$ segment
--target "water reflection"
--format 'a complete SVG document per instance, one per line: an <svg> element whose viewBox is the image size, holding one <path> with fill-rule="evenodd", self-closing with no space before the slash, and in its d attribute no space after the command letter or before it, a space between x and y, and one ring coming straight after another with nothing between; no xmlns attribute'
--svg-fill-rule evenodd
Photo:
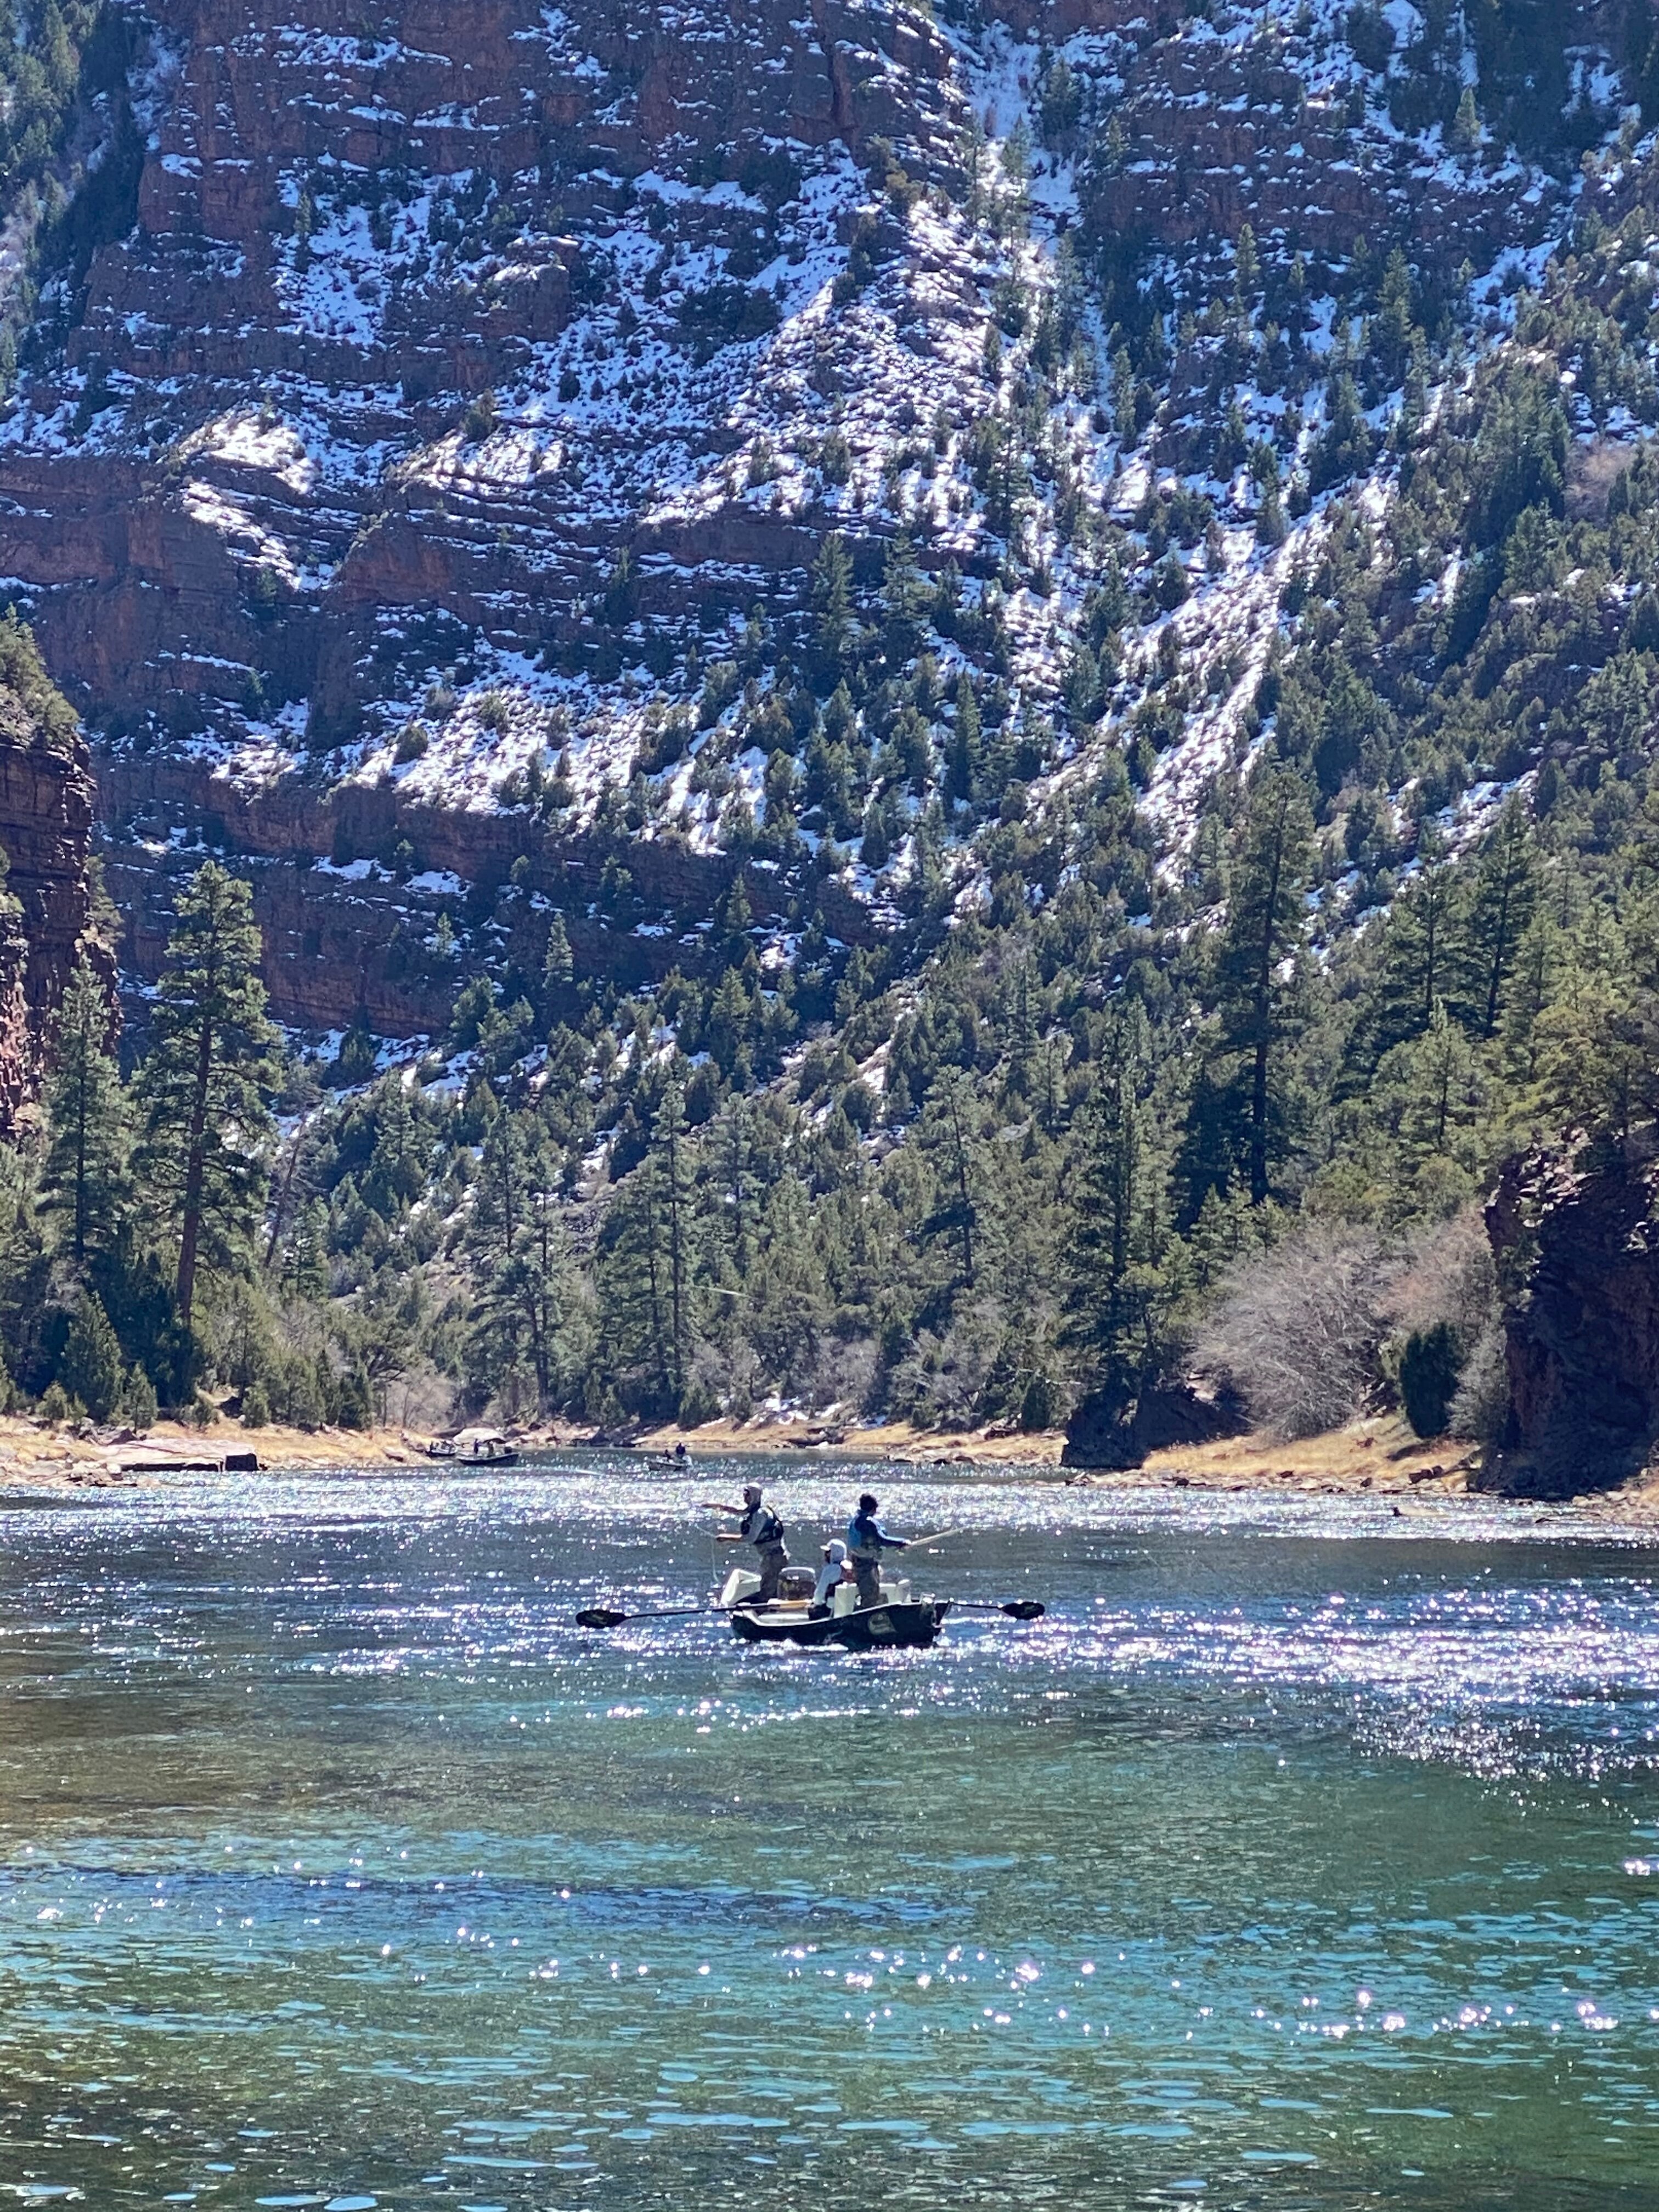
<svg viewBox="0 0 1659 2212"><path fill-rule="evenodd" d="M940 1589L1048 1601L1040 1625L958 1615L938 1652L868 1658L740 1650L701 1619L583 1636L569 1617L594 1596L696 1603L717 1567L685 1482L593 1462L563 1473L222 1483L0 1516L0 2188L27 2200L503 2206L937 2200L1295 2206L1653 2204L1659 2104L1659 1621L1644 1552L1560 1514L1530 1522L1425 1505L1404 1526L1385 1507L883 1482L896 1521L969 1531L928 1573ZM792 1528L836 1525L864 1471L779 1469Z"/></svg>

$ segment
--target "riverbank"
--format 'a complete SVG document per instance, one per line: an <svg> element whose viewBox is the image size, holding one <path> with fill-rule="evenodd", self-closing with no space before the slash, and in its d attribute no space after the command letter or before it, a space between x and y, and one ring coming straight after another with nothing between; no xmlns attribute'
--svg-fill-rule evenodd
<svg viewBox="0 0 1659 2212"><path fill-rule="evenodd" d="M425 1464L423 1438L397 1428L302 1430L271 1424L253 1431L224 1418L202 1428L163 1419L141 1435L126 1430L58 1427L26 1416L0 1416L0 1486L102 1487L141 1482L170 1472L221 1467L233 1455L254 1455L260 1469L290 1473ZM586 1445L660 1457L673 1455L679 1445L698 1458L798 1452L882 1460L902 1466L1006 1465L1057 1473L1064 1434L1012 1435L993 1429L958 1433L921 1431L901 1424L852 1427L763 1419L741 1424L720 1420L687 1432L675 1427L605 1435L579 1425L552 1424L511 1431L519 1452L531 1457Z"/></svg>
<svg viewBox="0 0 1659 2212"><path fill-rule="evenodd" d="M1280 1493L1459 1496L1469 1492L1478 1449L1461 1439L1418 1439L1399 1415L1391 1414L1290 1444L1259 1432L1154 1452L1138 1469L1081 1470L1062 1468L1063 1432L1012 1433L999 1428L926 1432L902 1424L845 1425L801 1419L716 1420L687 1431L672 1426L607 1436L568 1424L512 1431L514 1443L527 1459L586 1445L662 1462L684 1446L690 1459L854 1460L908 1469L1010 1468L1046 1486L1132 1490L1158 1487ZM398 1428L301 1430L274 1425L252 1431L222 1418L204 1429L164 1420L141 1435L122 1430L73 1431L15 1415L0 1417L0 1487L102 1489L142 1486L174 1473L216 1469L255 1459L259 1471L297 1473L424 1467L423 1439ZM1658 1473L1619 1488L1579 1498L1577 1506L1621 1521L1659 1522Z"/></svg>
<svg viewBox="0 0 1659 2212"><path fill-rule="evenodd" d="M318 1471L418 1463L422 1456L416 1443L393 1429L307 1431L275 1425L251 1431L234 1421L218 1419L204 1429L163 1419L141 1434L118 1428L74 1430L15 1415L0 1417L0 1486L96 1488L138 1486L172 1472L218 1468L250 1455L260 1468Z"/></svg>
<svg viewBox="0 0 1659 2212"><path fill-rule="evenodd" d="M1398 1414L1356 1423L1343 1430L1287 1444L1258 1431L1205 1444L1175 1446L1152 1453L1139 1468L1089 1470L1062 1468L1065 1432L1018 1433L998 1427L927 1432L902 1425L862 1426L794 1421L712 1422L687 1432L668 1426L640 1436L639 1448L662 1454L684 1444L693 1456L802 1454L876 1459L906 1467L1011 1466L1038 1470L1075 1487L1143 1487L1164 1485L1216 1489L1304 1489L1328 1492L1411 1492L1428 1487L1445 1494L1466 1490L1479 1450L1465 1439L1419 1439Z"/></svg>
<svg viewBox="0 0 1659 2212"><path fill-rule="evenodd" d="M881 1460L904 1466L1003 1465L1058 1471L1066 1438L1061 1430L1027 1433L996 1426L960 1431L921 1431L908 1424L861 1425L761 1416L740 1422L721 1418L687 1431L671 1425L643 1432L634 1440L639 1449L672 1454L682 1444L692 1456L780 1455L790 1453Z"/></svg>

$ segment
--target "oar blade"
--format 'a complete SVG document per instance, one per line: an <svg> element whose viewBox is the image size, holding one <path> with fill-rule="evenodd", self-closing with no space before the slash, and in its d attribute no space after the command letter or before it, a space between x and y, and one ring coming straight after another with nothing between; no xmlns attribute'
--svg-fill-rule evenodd
<svg viewBox="0 0 1659 2212"><path fill-rule="evenodd" d="M586 1629L597 1630L607 1630L623 1625L629 1617L623 1612L606 1607L592 1607L579 1611L575 1617L577 1625Z"/></svg>
<svg viewBox="0 0 1659 2212"><path fill-rule="evenodd" d="M1021 1620L1031 1620L1042 1618L1045 1615L1047 1608L1041 1601L1027 1599L1004 1603L999 1607L1001 1613L1010 1618Z"/></svg>

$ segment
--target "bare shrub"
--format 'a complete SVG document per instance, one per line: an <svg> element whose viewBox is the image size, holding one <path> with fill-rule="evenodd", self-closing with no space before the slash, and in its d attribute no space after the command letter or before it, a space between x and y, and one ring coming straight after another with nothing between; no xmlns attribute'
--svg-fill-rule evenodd
<svg viewBox="0 0 1659 2212"><path fill-rule="evenodd" d="M811 1403L821 1411L851 1417L864 1413L875 1395L878 1363L878 1344L869 1336L844 1339L830 1336L823 1340L814 1369L810 1394Z"/></svg>
<svg viewBox="0 0 1659 2212"><path fill-rule="evenodd" d="M446 1425L457 1413L453 1384L425 1357L421 1357L386 1386L386 1417L389 1425L431 1431Z"/></svg>
<svg viewBox="0 0 1659 2212"><path fill-rule="evenodd" d="M1464 1362L1448 1416L1452 1433L1490 1445L1500 1443L1511 1409L1505 1334L1499 1316L1491 1313Z"/></svg>
<svg viewBox="0 0 1659 2212"><path fill-rule="evenodd" d="M968 1426L1006 1331L1002 1307L994 1299L984 1299L959 1309L943 1340L926 1329L918 1333L909 1353L891 1370L888 1395L892 1411L922 1425Z"/></svg>
<svg viewBox="0 0 1659 2212"><path fill-rule="evenodd" d="M1378 1376L1378 1354L1384 1326L1382 1310L1393 1269L1376 1236L1336 1224L1314 1224L1267 1252L1240 1261L1224 1277L1218 1302L1194 1334L1194 1364L1201 1374L1237 1389L1255 1421L1286 1442L1338 1427L1358 1414Z"/></svg>
<svg viewBox="0 0 1659 2212"><path fill-rule="evenodd" d="M1465 1351L1480 1334L1492 1310L1496 1291L1495 1272L1482 1212L1470 1205L1450 1218L1425 1229L1409 1245L1398 1272L1390 1283L1382 1310L1394 1332L1401 1339L1427 1332L1441 1322L1448 1325Z"/></svg>
<svg viewBox="0 0 1659 2212"><path fill-rule="evenodd" d="M694 1345L689 1365L688 1394L698 1405L708 1403L737 1421L747 1419L765 1393L759 1358L747 1340L739 1337L726 1346L700 1338Z"/></svg>
<svg viewBox="0 0 1659 2212"><path fill-rule="evenodd" d="M1461 1387L1474 1349L1496 1324L1498 1308L1496 1273L1481 1211L1470 1205L1452 1218L1422 1230L1409 1245L1383 1304L1390 1331L1382 1359L1385 1373L1399 1386L1409 1420L1419 1434L1485 1435L1460 1426ZM1437 1343L1443 1369L1437 1389L1424 1395L1424 1354L1434 1358ZM1484 1404L1494 1383L1489 1373L1468 1395L1468 1409Z"/></svg>

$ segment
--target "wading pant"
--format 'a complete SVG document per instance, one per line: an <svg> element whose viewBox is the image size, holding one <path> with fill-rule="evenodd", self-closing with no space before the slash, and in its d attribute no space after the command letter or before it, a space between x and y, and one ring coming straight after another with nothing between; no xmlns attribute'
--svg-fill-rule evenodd
<svg viewBox="0 0 1659 2212"><path fill-rule="evenodd" d="M760 1586L756 1602L768 1605L778 1597L782 1571L788 1563L787 1550L781 1545L762 1551L759 1555Z"/></svg>
<svg viewBox="0 0 1659 2212"><path fill-rule="evenodd" d="M857 1585L859 1607L862 1608L875 1607L880 1603L879 1561L858 1558L854 1560Z"/></svg>

